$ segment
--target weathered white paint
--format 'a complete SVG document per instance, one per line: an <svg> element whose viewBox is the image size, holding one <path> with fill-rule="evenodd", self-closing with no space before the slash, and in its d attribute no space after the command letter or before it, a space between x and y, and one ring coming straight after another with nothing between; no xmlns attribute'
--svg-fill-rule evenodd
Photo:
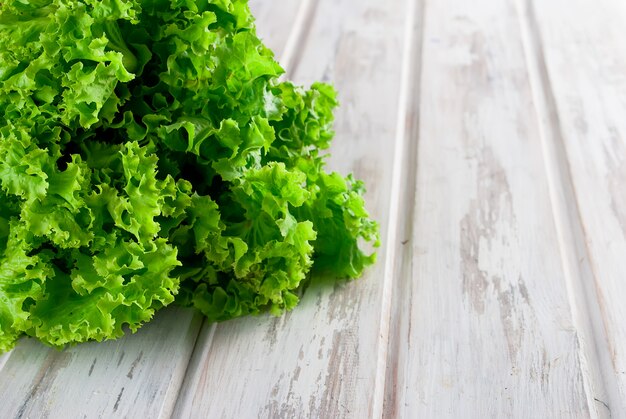
<svg viewBox="0 0 626 419"><path fill-rule="evenodd" d="M388 249L386 245L380 252L380 262L366 273L357 283L313 286L307 290L299 307L282 318L261 317L236 320L205 329L203 345L198 344L176 411L175 417L205 416L210 417L372 417L382 394L377 394L377 364L386 360L379 358L379 347L384 341L385 329L381 329L384 294L384 261ZM302 36L304 42L291 57L291 78L305 86L319 79L333 82L338 89L341 106L337 113L336 136L329 168L345 173L352 171L366 182L368 189L367 201L374 217L380 221L384 238L388 230L390 188L402 63L402 52L406 0L376 1L320 0L310 8L316 13L305 21L311 25Z"/></svg>
<svg viewBox="0 0 626 419"><path fill-rule="evenodd" d="M592 273L586 281L589 296L596 300L588 304L600 313L600 321L595 321L596 345L608 395L608 400L601 400L614 417L626 417L626 328L623 323L626 316L626 210L626 85L626 46L624 42L626 15L626 3L614 0L586 1L582 0L548 2L532 1L544 58L546 74L554 100L562 141L563 158L567 159L575 196L570 205L578 210L584 230Z"/></svg>
<svg viewBox="0 0 626 419"><path fill-rule="evenodd" d="M2 399L0 406L0 418L22 418L143 417L150 418L169 417L185 373L192 349L196 340L201 319L195 312L176 308L169 308L157 314L155 319L136 333L115 341L83 344L61 351L51 349L32 339L22 339L14 350L0 374L0 392Z"/></svg>
<svg viewBox="0 0 626 419"><path fill-rule="evenodd" d="M389 368L386 413L387 417L587 417L596 414L588 399L586 377L582 374L577 331L574 327L553 217L538 127L522 45L518 14L512 1L487 1L438 0L424 2L419 128L412 128L413 140L417 142L417 184L413 224L403 271L396 282Z"/></svg>

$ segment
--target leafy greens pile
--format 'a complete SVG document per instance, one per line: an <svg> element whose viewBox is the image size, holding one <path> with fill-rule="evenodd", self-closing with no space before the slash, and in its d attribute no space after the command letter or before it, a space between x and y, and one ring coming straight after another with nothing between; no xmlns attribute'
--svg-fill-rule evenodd
<svg viewBox="0 0 626 419"><path fill-rule="evenodd" d="M297 291L312 269L337 277L356 278L375 257L361 248L365 242L378 243L377 226L364 209L362 182L324 171L324 153L331 140L335 91L326 84L315 84L308 90L277 80L283 71L258 38L246 0L17 0L0 2L0 320L0 352L10 349L23 333L54 346L120 337L127 325L133 332L152 317L155 311L171 303L196 307L213 322L266 311L278 314L297 305Z"/></svg>

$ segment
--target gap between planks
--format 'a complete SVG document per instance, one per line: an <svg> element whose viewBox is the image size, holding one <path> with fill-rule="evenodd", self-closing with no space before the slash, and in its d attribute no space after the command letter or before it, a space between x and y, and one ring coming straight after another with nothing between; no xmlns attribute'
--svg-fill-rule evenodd
<svg viewBox="0 0 626 419"><path fill-rule="evenodd" d="M594 417L622 417L626 412L612 412L610 406L618 406L617 384L612 369L606 334L594 284L596 275L589 261L589 250L586 243L584 228L565 147L558 111L546 66L544 52L534 9L533 0L516 0L532 95L535 104L546 173L566 285L572 313L572 319L578 335L579 357L583 373L588 405L593 408Z"/></svg>
<svg viewBox="0 0 626 419"><path fill-rule="evenodd" d="M383 282L383 307L381 313L381 326L374 400L373 418L392 417L396 414L388 405L394 398L396 372L395 353L401 349L399 339L390 340L390 336L396 333L396 327L390 327L392 312L392 301L398 298L399 284L394 288L394 278L406 278L404 269L411 258L412 246L408 245L413 229L412 209L414 204L417 175L417 157L419 121L419 93L421 78L421 71L423 27L422 21L424 5L424 0L407 0L407 14L403 44L401 78L393 162L393 169L389 212L390 216L388 233L385 242L388 247L385 263Z"/></svg>
<svg viewBox="0 0 626 419"><path fill-rule="evenodd" d="M203 318L198 337L190 354L189 361L181 385L178 387L176 397L170 408L167 412L163 412L162 418L170 418L174 417L177 407L181 400L181 389L191 386L197 386L201 376L197 375L189 374L189 371L201 370L201 366L206 363L206 359L210 352L217 325L218 323L208 324L205 317ZM192 384L188 381L194 377L196 378ZM183 403L187 400L182 400Z"/></svg>
<svg viewBox="0 0 626 419"><path fill-rule="evenodd" d="M285 71L283 78L295 72L300 61L302 48L301 48L306 42L319 1L320 0L302 0L293 24L291 31L288 35L284 49L279 60L279 62Z"/></svg>

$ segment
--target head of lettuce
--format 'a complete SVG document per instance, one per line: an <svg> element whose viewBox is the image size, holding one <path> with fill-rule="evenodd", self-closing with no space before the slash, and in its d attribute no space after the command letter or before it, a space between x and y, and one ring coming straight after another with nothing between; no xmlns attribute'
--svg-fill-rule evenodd
<svg viewBox="0 0 626 419"><path fill-rule="evenodd" d="M326 84L314 84L308 91L277 79L283 71L256 35L246 0L8 0L0 3L0 352L10 349L23 333L53 346L120 337L127 326L133 331L152 318L155 311L171 303L197 307L211 322L267 311L278 314L298 304L297 290L312 269L337 278L356 278L375 258L360 248L359 243L378 243L377 226L364 209L362 182L324 171L324 153L331 141L335 91Z"/></svg>

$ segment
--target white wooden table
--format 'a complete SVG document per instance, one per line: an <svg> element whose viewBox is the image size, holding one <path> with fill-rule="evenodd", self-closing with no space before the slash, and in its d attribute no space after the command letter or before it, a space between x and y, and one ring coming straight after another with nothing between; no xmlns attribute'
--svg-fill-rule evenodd
<svg viewBox="0 0 626 419"><path fill-rule="evenodd" d="M78 418L83 417L176 418L396 418L626 418L626 2L613 0L254 0L259 31L298 84L321 80L334 82L341 96L331 168L366 180L368 207L381 224L383 241L378 264L356 283L308 289L301 306L280 319L264 316L211 325L189 310L167 309L138 333L115 342L82 345L59 352L24 338L13 352L0 358L0 418Z"/></svg>

